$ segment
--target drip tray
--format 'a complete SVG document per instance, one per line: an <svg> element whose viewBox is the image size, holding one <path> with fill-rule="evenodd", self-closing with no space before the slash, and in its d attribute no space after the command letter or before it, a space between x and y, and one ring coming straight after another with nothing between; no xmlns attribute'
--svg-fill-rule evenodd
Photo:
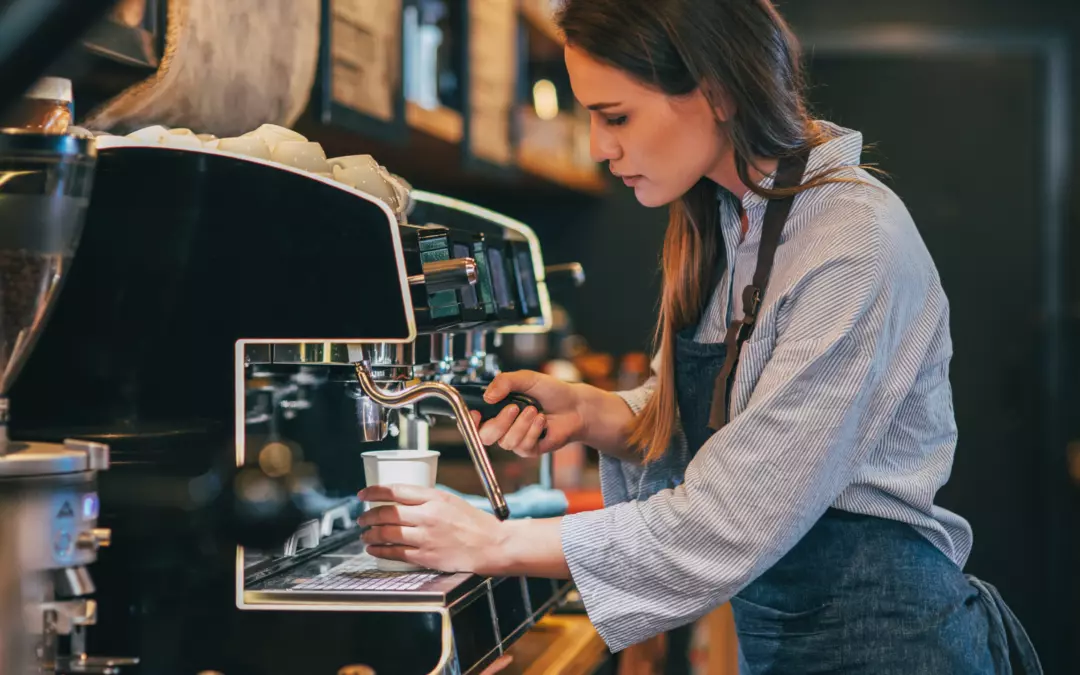
<svg viewBox="0 0 1080 675"><path fill-rule="evenodd" d="M248 582L245 586L244 597L245 604L282 603L299 604L412 604L448 606L483 584L485 579L471 574L447 574L434 571L394 572L379 571L376 567L376 560L365 552L363 544L354 540L341 548L306 559L276 574Z"/></svg>
<svg viewBox="0 0 1080 675"><path fill-rule="evenodd" d="M368 560L358 559L345 562L320 576L295 586L292 590L299 591L417 591L443 575L435 572L407 572L403 573L385 572L371 569Z"/></svg>

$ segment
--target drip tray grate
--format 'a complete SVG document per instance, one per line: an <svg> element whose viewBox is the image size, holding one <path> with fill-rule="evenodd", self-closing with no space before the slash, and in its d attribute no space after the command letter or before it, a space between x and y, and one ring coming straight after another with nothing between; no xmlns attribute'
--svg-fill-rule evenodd
<svg viewBox="0 0 1080 675"><path fill-rule="evenodd" d="M297 591L415 591L444 575L437 572L386 572L373 569L371 560L356 560L342 563L327 572L293 587Z"/></svg>

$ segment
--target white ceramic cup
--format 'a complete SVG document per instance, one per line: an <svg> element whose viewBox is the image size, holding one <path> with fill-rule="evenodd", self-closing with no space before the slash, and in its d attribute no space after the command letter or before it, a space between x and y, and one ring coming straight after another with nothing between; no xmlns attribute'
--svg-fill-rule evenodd
<svg viewBox="0 0 1080 675"><path fill-rule="evenodd" d="M370 486L402 484L431 488L435 488L439 452L430 450L417 450L403 449L371 451L362 453L364 464L366 485ZM376 558L377 569L381 571L415 571L423 568L404 562ZM386 502L366 502L365 508L369 509L386 504Z"/></svg>
<svg viewBox="0 0 1080 675"><path fill-rule="evenodd" d="M273 148L271 152L271 159L275 162L313 173L330 173L330 168L327 163L324 151L319 143L303 141L279 141Z"/></svg>
<svg viewBox="0 0 1080 675"><path fill-rule="evenodd" d="M241 137L257 137L264 141L272 153L280 142L306 142L308 139L302 135L290 129L278 125L270 124L264 124L252 131L246 133Z"/></svg>
<svg viewBox="0 0 1080 675"><path fill-rule="evenodd" d="M271 160L271 153L266 143L261 139L257 137L233 137L219 139L217 147L219 151L254 157L266 160Z"/></svg>
<svg viewBox="0 0 1080 675"><path fill-rule="evenodd" d="M333 177L338 181L367 193L383 201L396 213L401 207L399 193L392 181L388 179L378 163L371 155L354 155L332 158L328 160L333 173Z"/></svg>

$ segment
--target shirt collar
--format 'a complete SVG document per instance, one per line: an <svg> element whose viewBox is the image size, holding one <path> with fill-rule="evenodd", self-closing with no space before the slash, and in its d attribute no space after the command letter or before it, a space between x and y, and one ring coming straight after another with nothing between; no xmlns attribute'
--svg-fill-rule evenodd
<svg viewBox="0 0 1080 675"><path fill-rule="evenodd" d="M858 166L861 161L863 137L860 132L847 129L833 123L819 120L815 122L829 140L811 150L802 183L819 171L845 166ZM751 191L748 191L741 201L743 210L748 214L749 224L748 237L760 229L764 208L769 200ZM733 218L721 218L724 229L731 228L741 230L741 224L737 216ZM771 189L775 181L775 172L764 176L758 184L761 188ZM719 186L718 195L721 200L731 200L737 203L737 198L725 189Z"/></svg>

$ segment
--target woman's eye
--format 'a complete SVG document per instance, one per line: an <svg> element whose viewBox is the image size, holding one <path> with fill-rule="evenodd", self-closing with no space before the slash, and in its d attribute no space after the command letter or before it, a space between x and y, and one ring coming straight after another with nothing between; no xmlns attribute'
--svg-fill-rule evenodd
<svg viewBox="0 0 1080 675"><path fill-rule="evenodd" d="M615 117L606 119L606 124L610 126L620 126L626 123L627 119L626 115Z"/></svg>

